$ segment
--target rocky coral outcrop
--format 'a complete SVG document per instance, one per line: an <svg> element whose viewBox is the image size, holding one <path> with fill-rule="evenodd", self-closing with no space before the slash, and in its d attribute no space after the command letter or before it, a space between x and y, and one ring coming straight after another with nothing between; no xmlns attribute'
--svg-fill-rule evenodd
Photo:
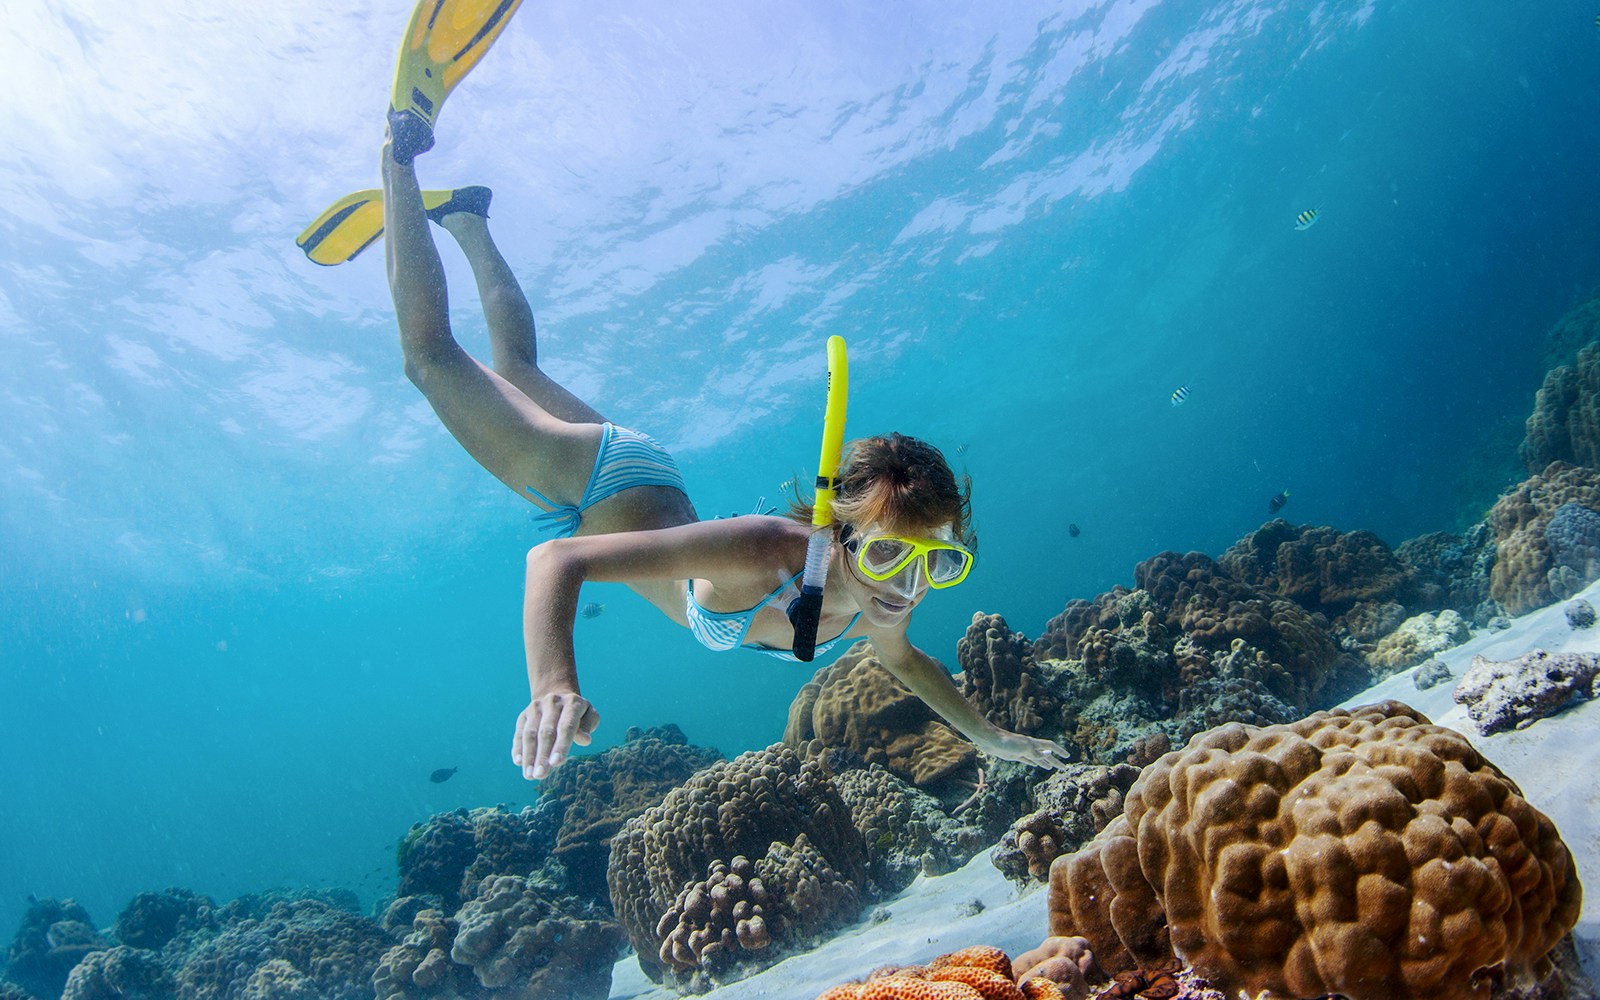
<svg viewBox="0 0 1600 1000"><path fill-rule="evenodd" d="M1445 532L1431 532L1402 542L1395 550L1396 555L1408 569L1413 582L1414 604L1418 610L1454 609L1474 625L1483 626L1503 609L1490 597L1490 580L1496 557L1495 536L1486 519L1460 534ZM1371 641L1382 636L1382 632L1361 641Z"/></svg>
<svg viewBox="0 0 1600 1000"><path fill-rule="evenodd" d="M900 779L879 764L836 771L832 778L850 812L852 825L861 833L867 853L867 882L863 888L868 901L888 898L909 886L918 874L941 875L956 870L991 840L986 830L947 814L939 800Z"/></svg>
<svg viewBox="0 0 1600 1000"><path fill-rule="evenodd" d="M1486 735L1527 726L1576 702L1600 696L1600 655L1580 653L1553 654L1541 649L1535 649L1511 661L1490 661L1480 655L1475 656L1454 693L1454 700L1467 706L1467 711L1481 734Z"/></svg>
<svg viewBox="0 0 1600 1000"><path fill-rule="evenodd" d="M90 953L111 946L95 928L87 911L72 899L58 900L46 898L31 902L6 953L7 974L12 980L41 1000L53 1000L61 996L71 970Z"/></svg>
<svg viewBox="0 0 1600 1000"><path fill-rule="evenodd" d="M1571 597L1600 575L1600 470L1555 462L1504 496L1492 507L1489 520L1496 539L1496 561L1491 574L1491 596L1514 616Z"/></svg>
<svg viewBox="0 0 1600 1000"><path fill-rule="evenodd" d="M1217 561L1228 575L1262 593L1289 599L1307 610L1323 614L1331 620L1362 604L1374 602L1407 602L1412 584L1405 564L1373 532L1361 530L1346 533L1327 526L1294 525L1275 518L1228 549Z"/></svg>
<svg viewBox="0 0 1600 1000"><path fill-rule="evenodd" d="M508 875L489 876L454 918L457 928L450 954L452 962L470 967L481 985L523 1000L603 1000L609 994L614 963L621 958L625 939L619 926L595 905L572 897L553 899L534 880Z"/></svg>
<svg viewBox="0 0 1600 1000"><path fill-rule="evenodd" d="M437 909L422 909L413 916L410 931L402 936L400 943L388 949L381 958L372 976L372 984L376 1000L422 1000L426 998L460 998L471 991L474 980L470 967L451 962L450 953L458 928L457 922Z"/></svg>
<svg viewBox="0 0 1600 1000"><path fill-rule="evenodd" d="M923 789L973 772L977 764L977 750L943 721L920 699L881 665L869 642L859 642L830 665L819 669L792 702L782 742L796 748L816 739L824 746L849 749L868 763L879 763L896 775Z"/></svg>
<svg viewBox="0 0 1600 1000"><path fill-rule="evenodd" d="M414 825L396 849L400 876L397 896L428 896L441 900L444 908L452 913L474 894L478 884L486 878L501 874L526 875L541 866L553 848L563 807L541 800L540 807L512 812L502 807L463 809L431 816L427 821Z"/></svg>
<svg viewBox="0 0 1600 1000"><path fill-rule="evenodd" d="M1000 615L977 613L957 645L958 661L962 669L959 686L964 697L975 705L989 720L1010 731L1026 734L1036 734L1055 718L1059 710L1058 700L1042 683L1034 664L1030 645L1024 636L1011 630Z"/></svg>
<svg viewBox="0 0 1600 1000"><path fill-rule="evenodd" d="M317 899L243 898L218 909L217 918L222 928L215 936L199 940L186 954L175 975L181 1000L234 1000L245 997L292 996L297 990L320 1000L371 1000L371 973L392 942L375 921Z"/></svg>
<svg viewBox="0 0 1600 1000"><path fill-rule="evenodd" d="M1600 468L1600 343L1589 343L1579 351L1574 363L1558 365L1550 369L1536 394L1534 408L1526 422L1526 433L1518 452L1528 471L1534 474L1556 461Z"/></svg>
<svg viewBox="0 0 1600 1000"><path fill-rule="evenodd" d="M1422 662L1438 654L1468 641L1471 637L1471 627L1455 610L1447 609L1437 613L1425 613L1412 617L1379 641L1366 660L1376 668L1377 677L1388 676Z"/></svg>
<svg viewBox="0 0 1600 1000"><path fill-rule="evenodd" d="M1458 735L1395 701L1356 710L1321 712L1287 726L1228 725L1202 735L1145 770L1128 794L1125 812L1082 851L1058 859L1051 868L1051 935L1087 937L1107 971L1159 968L1176 956L1229 993L1266 991L1293 996L1341 995L1358 1000L1424 995L1449 1000L1481 997L1485 980L1545 972L1549 953L1576 922L1582 897L1571 855L1548 819L1523 800L1516 786Z"/></svg>
<svg viewBox="0 0 1600 1000"><path fill-rule="evenodd" d="M1051 863L1061 855L1077 850L1122 812L1124 796L1140 771L1129 763L1113 766L1074 764L1051 776L1032 790L1034 810L1014 823L991 853L991 861L1008 878L1020 884L1047 881Z"/></svg>
<svg viewBox="0 0 1600 1000"><path fill-rule="evenodd" d="M114 937L123 944L135 948L160 951L176 938L214 929L217 904L209 897L176 886L157 892L141 892L133 897L117 918L114 927Z"/></svg>
<svg viewBox="0 0 1600 1000"><path fill-rule="evenodd" d="M794 749L780 744L707 768L667 795L663 802L628 821L613 842L608 878L613 907L648 976L698 992L777 961L794 949L857 917L861 907L868 855L838 789L817 759L803 759Z"/></svg>
<svg viewBox="0 0 1600 1000"><path fill-rule="evenodd" d="M123 945L94 952L85 957L70 973L61 1000L167 1000L176 994L176 983L155 951Z"/></svg>
<svg viewBox="0 0 1600 1000"><path fill-rule="evenodd" d="M604 876L611 840L625 822L661 801L667 793L697 772L723 759L716 749L691 745L678 726L670 724L652 729L630 728L623 743L598 754L573 758L552 773L541 787L540 808L552 810L561 819L551 853L565 865L575 893L604 902L608 899Z"/></svg>

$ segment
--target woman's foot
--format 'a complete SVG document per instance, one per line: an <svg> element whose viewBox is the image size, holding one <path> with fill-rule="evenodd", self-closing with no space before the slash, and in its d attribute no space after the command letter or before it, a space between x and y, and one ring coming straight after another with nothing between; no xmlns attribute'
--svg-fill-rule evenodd
<svg viewBox="0 0 1600 1000"><path fill-rule="evenodd" d="M426 215L430 220L442 226L446 217L453 214L462 213L487 219L489 206L492 198L492 191L488 187L475 185L455 189L448 201L426 210Z"/></svg>

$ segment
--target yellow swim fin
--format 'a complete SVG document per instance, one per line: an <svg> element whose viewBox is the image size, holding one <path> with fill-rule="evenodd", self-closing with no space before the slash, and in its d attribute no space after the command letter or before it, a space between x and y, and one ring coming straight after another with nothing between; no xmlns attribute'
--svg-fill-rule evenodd
<svg viewBox="0 0 1600 1000"><path fill-rule="evenodd" d="M296 243L315 264L332 266L352 260L382 235L385 226L381 189L369 189L350 194L333 203L297 237ZM486 217L490 194L488 188L474 186L450 190L425 190L421 192L425 211L437 222L445 213L437 211L447 206L453 211L468 211Z"/></svg>
<svg viewBox="0 0 1600 1000"><path fill-rule="evenodd" d="M394 158L403 165L433 146L433 129L440 106L461 79L477 64L509 22L523 0L420 0L414 11L398 56L388 118Z"/></svg>

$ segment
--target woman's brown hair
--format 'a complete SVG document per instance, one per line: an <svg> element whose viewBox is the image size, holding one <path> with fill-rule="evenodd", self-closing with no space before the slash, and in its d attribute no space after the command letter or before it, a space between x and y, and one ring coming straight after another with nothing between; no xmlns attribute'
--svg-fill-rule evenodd
<svg viewBox="0 0 1600 1000"><path fill-rule="evenodd" d="M892 531L919 532L950 523L954 536L976 552L976 537L971 525L971 479L965 475L959 483L941 452L929 443L898 433L855 440L846 446L833 507L836 533L842 522L859 526L878 525ZM798 480L788 513L791 518L810 525L814 504L802 496Z"/></svg>

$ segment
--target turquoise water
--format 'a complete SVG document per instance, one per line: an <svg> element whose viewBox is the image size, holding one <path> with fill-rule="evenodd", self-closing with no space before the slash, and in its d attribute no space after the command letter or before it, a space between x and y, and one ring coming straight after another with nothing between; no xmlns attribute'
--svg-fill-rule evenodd
<svg viewBox="0 0 1600 1000"><path fill-rule="evenodd" d="M973 611L999 612L1030 635L1067 602L1131 580L1133 563L1165 548L1218 552L1267 517L1266 499L1288 488L1287 518L1403 538L1473 520L1519 472L1514 457L1552 321L1593 292L1599 270L1600 40L1591 5L1370 3L1086 3L749 5L726 3L529 4L452 100L420 171L427 186L492 185L494 231L533 299L546 367L610 417L658 436L677 453L702 516L745 511L815 462L826 335L851 341L853 435L897 429L933 440L973 476L983 555L970 581L919 609L912 638L947 663ZM402 375L380 256L321 270L300 257L292 238L331 199L375 183L381 107L407 4L390 0L348 11L290 2L256 10L26 1L8 6L0 50L27 97L0 106L0 427L0 761L0 935L10 936L29 895L77 897L105 925L135 891L178 884L221 898L274 885L349 886L368 903L392 886L393 842L430 812L534 797L507 759L512 723L527 697L517 616L531 510L464 457ZM667 721L729 754L778 739L789 700L811 671L753 654L712 655L619 586L593 586L606 613L577 625L583 688L604 717L596 747ZM474 351L486 343L463 261L446 251L459 337ZM1307 208L1323 214L1305 233L1292 223Z"/></svg>

